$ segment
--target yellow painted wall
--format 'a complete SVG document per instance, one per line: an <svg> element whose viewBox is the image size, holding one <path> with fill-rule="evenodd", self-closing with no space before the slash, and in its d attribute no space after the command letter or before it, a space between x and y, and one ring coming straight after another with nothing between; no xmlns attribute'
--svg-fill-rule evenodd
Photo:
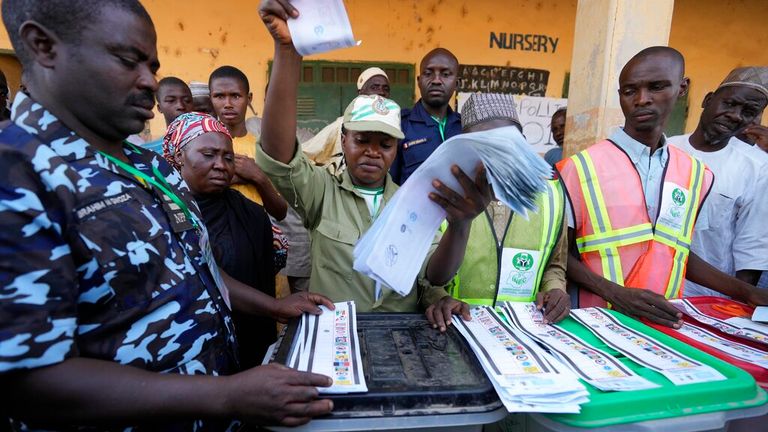
<svg viewBox="0 0 768 432"><path fill-rule="evenodd" d="M330 60L393 61L417 64L425 52L436 46L446 47L454 52L462 63L517 66L550 70L547 96L560 97L563 81L571 62L576 0L345 0L356 38L363 41L361 46L309 58ZM271 40L258 19L256 0L145 0L144 3L154 20L158 35L158 47L161 63L160 76L176 75L185 80L206 80L209 73L218 66L229 64L242 68L250 78L257 112L262 110L267 65L272 53ZM676 0L670 42L686 55L688 75L692 78L691 113L687 125L688 131L694 128L700 112L698 106L707 90L715 87L731 68L745 64L768 64L768 28L764 22L768 14L768 0ZM541 34L560 38L556 53L523 52L489 47L489 31ZM158 136L165 128L159 115L151 124L152 135ZM3 30L0 34L0 49L11 48L6 34ZM730 21L723 24L722 17L728 17Z"/></svg>
<svg viewBox="0 0 768 432"><path fill-rule="evenodd" d="M690 132L696 127L701 111L701 103L706 93L715 89L732 68L751 65L768 66L768 0L675 0L674 12L669 45L681 51L686 60L686 71L691 80L689 108L686 130ZM764 114L764 125L768 116Z"/></svg>

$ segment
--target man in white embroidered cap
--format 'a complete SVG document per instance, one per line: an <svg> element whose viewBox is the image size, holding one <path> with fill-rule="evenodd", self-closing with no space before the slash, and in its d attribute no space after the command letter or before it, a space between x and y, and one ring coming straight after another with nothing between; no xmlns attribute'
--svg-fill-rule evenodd
<svg viewBox="0 0 768 432"><path fill-rule="evenodd" d="M702 161L712 170L716 179L695 226L691 250L719 270L753 285L758 282L761 272L768 270L768 224L764 223L768 215L768 203L763 196L768 184L768 178L764 174L768 162L760 149L750 146L734 136L753 126L754 122L759 120L768 102L768 67L741 67L733 70L716 90L707 94L702 103L703 110L697 127L693 133L669 138L668 142ZM686 280L685 295L724 295Z"/></svg>
<svg viewBox="0 0 768 432"><path fill-rule="evenodd" d="M445 330L452 314L460 314L469 320L468 305L450 297L444 287L455 274L462 260L472 220L485 209L490 201L490 187L481 166L472 175L477 177L474 181L457 167L452 170L464 190L457 193L438 181L433 182L435 189L428 197L444 208L447 214L448 227L442 237L437 236L410 294L404 297L386 287L377 289L373 280L352 268L354 245L370 227L397 188L388 172L397 152L397 140L403 137L400 122L400 108L395 102L380 96L357 96L346 109L342 126L342 149L348 168L337 176L310 163L300 150L295 138L298 83L302 57L295 51L285 20L289 16L298 16L299 12L286 2L264 1L260 13L275 41L275 54L265 106L261 142L257 149L257 161L278 189L301 216L312 237L312 272L310 290L325 294L334 301L355 300L358 312L416 312L420 306L427 309L427 316L437 328Z"/></svg>

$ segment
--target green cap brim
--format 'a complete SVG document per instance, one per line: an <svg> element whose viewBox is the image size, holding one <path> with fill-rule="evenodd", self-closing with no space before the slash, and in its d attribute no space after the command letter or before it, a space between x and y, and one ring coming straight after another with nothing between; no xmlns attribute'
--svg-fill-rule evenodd
<svg viewBox="0 0 768 432"><path fill-rule="evenodd" d="M344 122L343 125L346 130L362 132L379 132L384 133L398 139L403 139L404 135L401 130L383 122L377 121L355 121L353 122Z"/></svg>

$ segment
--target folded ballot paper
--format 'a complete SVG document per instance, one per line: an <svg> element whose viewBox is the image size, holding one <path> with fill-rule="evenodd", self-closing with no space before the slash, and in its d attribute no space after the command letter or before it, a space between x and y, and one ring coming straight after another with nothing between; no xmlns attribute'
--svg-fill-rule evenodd
<svg viewBox="0 0 768 432"><path fill-rule="evenodd" d="M465 321L461 319L454 320L456 327L466 340L477 357L507 410L513 412L580 413L580 405L589 401L587 390L569 369L545 351L526 335L509 327L492 308L487 306L480 306L471 309L472 321Z"/></svg>
<svg viewBox="0 0 768 432"><path fill-rule="evenodd" d="M457 165L473 179L478 163L482 162L496 197L517 213L525 215L527 210L536 210L534 202L536 194L545 190L547 178L551 177L551 168L543 159L531 151L525 139L515 126L459 135L445 141L433 153L409 178L386 205L383 211L355 247L353 268L403 296L409 293L441 223L446 217L445 211L427 197L433 191L432 180L437 179L461 194L463 189L450 171L452 165Z"/></svg>
<svg viewBox="0 0 768 432"><path fill-rule="evenodd" d="M291 4L300 12L299 18L287 20L288 27L295 47L298 53L304 56L321 53L337 49L355 46L359 44L354 39L350 23L342 0L292 0Z"/></svg>
<svg viewBox="0 0 768 432"><path fill-rule="evenodd" d="M364 376L357 330L355 302L351 301L346 302L334 303L336 309L332 311L323 306L319 306L324 312L320 315L303 314L295 337L295 342L288 358L288 366L298 370L316 373L328 376L333 379L333 386L326 388L318 388L320 393L340 394L345 393L368 392Z"/></svg>

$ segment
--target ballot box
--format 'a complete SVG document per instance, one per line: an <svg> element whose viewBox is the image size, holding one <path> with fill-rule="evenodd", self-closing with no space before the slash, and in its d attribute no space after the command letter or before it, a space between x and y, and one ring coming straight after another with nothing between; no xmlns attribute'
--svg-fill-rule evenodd
<svg viewBox="0 0 768 432"><path fill-rule="evenodd" d="M722 347L718 350L716 343L708 343L705 336L696 338L674 329L664 326L646 322L650 326L685 343L689 344L742 369L751 374L762 388L768 389L768 368L760 365L745 361L724 351ZM696 306L700 311L712 317L723 320L735 317L743 317L750 318L755 308L732 300L719 297L707 296L699 297L690 297L686 299ZM711 326L700 322L687 315L683 315L684 322L702 328L718 337L733 343L741 345L768 353L768 344L753 341L746 338L730 335Z"/></svg>
<svg viewBox="0 0 768 432"><path fill-rule="evenodd" d="M529 432L558 431L672 431L676 432L695 431L751 431L768 430L768 424L762 422L755 426L753 420L768 413L768 396L756 383L751 375L737 367L615 311L609 311L624 325L653 338L692 359L710 366L725 376L725 380L676 386L659 373L631 361L605 344L588 330L570 317L561 323L562 327L576 334L588 344L606 351L617 358L640 375L659 385L659 388L622 392L602 392L587 384L591 401L581 406L581 414L529 414L519 429Z"/></svg>
<svg viewBox="0 0 768 432"><path fill-rule="evenodd" d="M327 396L334 402L334 411L328 416L318 418L300 428L272 428L273 430L308 431L389 430L480 431L483 424L495 422L507 415L492 386L473 353L467 346L463 338L452 326L443 334L431 327L423 314L358 313L356 318L365 379L369 392ZM298 324L295 320L285 328L272 357L273 362L285 364L295 339Z"/></svg>

